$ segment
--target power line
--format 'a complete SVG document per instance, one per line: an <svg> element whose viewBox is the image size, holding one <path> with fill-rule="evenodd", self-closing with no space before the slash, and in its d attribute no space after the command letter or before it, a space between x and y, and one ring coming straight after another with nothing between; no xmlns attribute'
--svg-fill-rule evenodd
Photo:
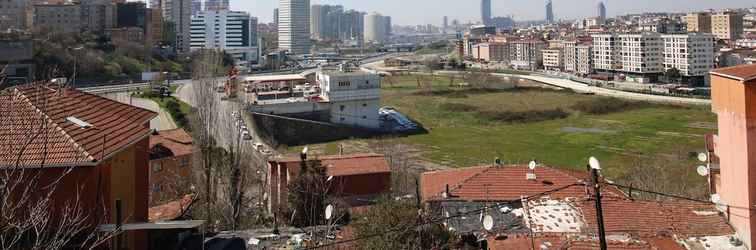
<svg viewBox="0 0 756 250"><path fill-rule="evenodd" d="M523 200L527 200L563 190L571 187L584 185L584 183L575 183L532 195L524 197L520 199L501 202L490 206L485 206L482 208L463 213L448 216L438 219L432 219L425 222L405 227L400 227L377 233L355 238L326 244L314 247L306 248L304 250L317 249L332 246L353 242L359 241L380 236L387 234L401 231L405 231L427 225L438 223L453 218L461 217L473 214L483 213L489 209L495 209L505 205L510 205Z"/></svg>
<svg viewBox="0 0 756 250"><path fill-rule="evenodd" d="M756 211L756 208L745 207L728 205L707 200L700 199L688 197L683 196L679 195L664 193L656 191L646 190L620 184L604 182L601 183L604 184L621 188L626 188L630 190L642 192L671 198L690 201L695 202L712 205L720 206L724 206L729 208L744 209L742 210Z"/></svg>

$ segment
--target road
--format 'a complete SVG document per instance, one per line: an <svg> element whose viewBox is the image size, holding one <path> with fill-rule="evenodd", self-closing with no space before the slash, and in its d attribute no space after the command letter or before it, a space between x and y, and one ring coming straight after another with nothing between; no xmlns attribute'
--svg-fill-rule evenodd
<svg viewBox="0 0 756 250"><path fill-rule="evenodd" d="M125 92L111 92L103 93L105 92L98 94L98 95L112 100L142 108L158 113L158 116L150 121L150 128L158 131L176 129L177 127L175 123L170 114L163 109L159 107L158 103L151 100L139 98L135 98L131 97L129 93Z"/></svg>

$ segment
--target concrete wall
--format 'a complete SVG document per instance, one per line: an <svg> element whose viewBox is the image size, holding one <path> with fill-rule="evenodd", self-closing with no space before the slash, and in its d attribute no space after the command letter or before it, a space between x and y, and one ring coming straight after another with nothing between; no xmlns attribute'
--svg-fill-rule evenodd
<svg viewBox="0 0 756 250"><path fill-rule="evenodd" d="M721 203L729 205L726 212L729 221L749 248L753 247L752 240L756 231L756 221L752 212L747 208L752 208L756 201L756 177L756 156L756 140L756 86L751 83L747 84L736 80L712 75L712 110L717 113L719 134L718 138L721 179L721 185L718 190L721 199Z"/></svg>

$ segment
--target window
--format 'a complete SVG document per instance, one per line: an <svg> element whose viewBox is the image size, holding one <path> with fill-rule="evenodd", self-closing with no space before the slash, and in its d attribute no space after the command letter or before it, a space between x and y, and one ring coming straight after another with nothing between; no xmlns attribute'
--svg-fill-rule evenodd
<svg viewBox="0 0 756 250"><path fill-rule="evenodd" d="M161 162L156 162L152 164L152 171L156 173L159 172L163 171L162 164Z"/></svg>
<svg viewBox="0 0 756 250"><path fill-rule="evenodd" d="M367 107L367 104L365 103L364 102L362 106L364 107Z"/></svg>
<svg viewBox="0 0 756 250"><path fill-rule="evenodd" d="M180 158L179 161L179 167L185 167L189 165L189 159L186 157L182 158Z"/></svg>
<svg viewBox="0 0 756 250"><path fill-rule="evenodd" d="M340 111L342 111L342 113L345 109L345 105L341 105L340 107Z"/></svg>

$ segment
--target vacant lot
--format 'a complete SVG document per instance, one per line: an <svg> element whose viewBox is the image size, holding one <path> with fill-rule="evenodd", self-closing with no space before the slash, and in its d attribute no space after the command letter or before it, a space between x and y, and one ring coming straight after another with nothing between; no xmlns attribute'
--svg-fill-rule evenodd
<svg viewBox="0 0 756 250"><path fill-rule="evenodd" d="M526 163L533 159L549 165L578 170L584 169L588 157L595 156L601 160L604 167L604 174L614 179L623 180L639 171L645 171L646 166L664 169L668 173L690 183L686 188L696 187L700 189L705 179L695 174L696 162L690 157L691 153L704 150L703 134L711 132L715 117L708 107L667 106L643 103L627 103L596 96L581 95L566 91L532 88L470 90L470 84L459 84L467 79L462 78L402 76L384 80L383 105L394 107L419 122L428 130L427 134L414 135L397 139L403 144L411 145L420 152L422 160L450 167L463 167L491 163L498 156L508 163ZM339 141L322 146L328 154L337 152ZM519 117L531 113L526 120L491 119L499 117ZM569 113L565 116L561 113L554 114L557 110ZM494 82L507 80L486 79Z"/></svg>

